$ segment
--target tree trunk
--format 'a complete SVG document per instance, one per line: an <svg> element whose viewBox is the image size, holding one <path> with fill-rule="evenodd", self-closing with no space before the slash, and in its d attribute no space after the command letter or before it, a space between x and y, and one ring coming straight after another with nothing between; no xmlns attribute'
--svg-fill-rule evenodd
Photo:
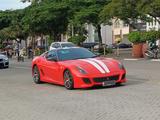
<svg viewBox="0 0 160 120"><path fill-rule="evenodd" d="M54 41L57 42L61 41L61 35L58 33L54 33Z"/></svg>
<svg viewBox="0 0 160 120"><path fill-rule="evenodd" d="M102 40L101 29L101 25L97 25L98 36L99 40L99 48L103 47L102 46Z"/></svg>

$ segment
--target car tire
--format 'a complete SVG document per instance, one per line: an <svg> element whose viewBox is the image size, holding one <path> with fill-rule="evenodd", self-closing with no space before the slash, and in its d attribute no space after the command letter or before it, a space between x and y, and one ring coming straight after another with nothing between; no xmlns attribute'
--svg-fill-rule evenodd
<svg viewBox="0 0 160 120"><path fill-rule="evenodd" d="M70 71L69 70L65 70L64 75L63 79L64 77L64 85L66 89L70 90L74 89L74 82L73 77Z"/></svg>
<svg viewBox="0 0 160 120"><path fill-rule="evenodd" d="M9 68L9 66L8 66L4 68Z"/></svg>
<svg viewBox="0 0 160 120"><path fill-rule="evenodd" d="M33 69L33 81L37 84L38 84L42 83L40 79L40 74L39 70L37 66L34 66Z"/></svg>

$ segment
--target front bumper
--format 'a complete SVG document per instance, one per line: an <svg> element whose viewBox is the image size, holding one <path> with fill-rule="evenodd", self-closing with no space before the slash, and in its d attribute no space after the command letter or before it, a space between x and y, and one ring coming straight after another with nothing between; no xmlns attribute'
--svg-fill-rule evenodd
<svg viewBox="0 0 160 120"><path fill-rule="evenodd" d="M105 81L109 78L111 80L115 80L117 84L118 83L125 83L126 81L126 71L124 70L120 70L122 71L113 72L105 74L97 75L89 75L91 76L87 75L89 76L86 75L82 76L78 76L74 75L74 88L87 88L95 86L102 86Z"/></svg>
<svg viewBox="0 0 160 120"><path fill-rule="evenodd" d="M0 67L9 67L9 61L8 61L2 60L4 61L0 61Z"/></svg>

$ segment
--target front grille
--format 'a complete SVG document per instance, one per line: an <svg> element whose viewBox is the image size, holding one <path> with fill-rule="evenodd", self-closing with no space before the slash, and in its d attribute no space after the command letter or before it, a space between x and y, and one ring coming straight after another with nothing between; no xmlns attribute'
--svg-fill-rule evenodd
<svg viewBox="0 0 160 120"><path fill-rule="evenodd" d="M0 63L0 67L3 67L5 65L2 63Z"/></svg>
<svg viewBox="0 0 160 120"><path fill-rule="evenodd" d="M119 75L115 75L115 76L104 77L98 78L93 78L93 81L98 83L102 82L115 80L116 82L119 78Z"/></svg>
<svg viewBox="0 0 160 120"><path fill-rule="evenodd" d="M2 60L4 59L0 59L0 62L4 61Z"/></svg>

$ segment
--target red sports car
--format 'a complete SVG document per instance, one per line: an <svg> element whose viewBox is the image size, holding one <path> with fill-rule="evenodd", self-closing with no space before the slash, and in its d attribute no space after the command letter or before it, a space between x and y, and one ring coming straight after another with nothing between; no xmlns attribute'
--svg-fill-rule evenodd
<svg viewBox="0 0 160 120"><path fill-rule="evenodd" d="M101 86L118 85L122 83L126 82L126 71L123 65L118 61L110 58L100 57L91 52L87 49L78 47L75 47L71 48L65 48L57 49L46 52L40 56L33 59L32 64L32 73L34 82L38 84L42 82L54 83L55 84L64 85L67 89L80 88L86 88L96 86Z"/></svg>

